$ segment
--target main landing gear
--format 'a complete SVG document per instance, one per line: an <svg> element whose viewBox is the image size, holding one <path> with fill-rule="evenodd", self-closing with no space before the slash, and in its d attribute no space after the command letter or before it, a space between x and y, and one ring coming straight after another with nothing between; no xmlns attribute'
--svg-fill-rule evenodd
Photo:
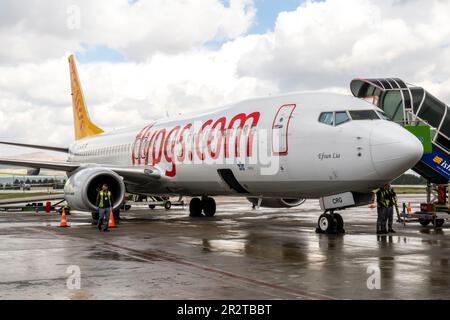
<svg viewBox="0 0 450 320"><path fill-rule="evenodd" d="M341 215L336 213L335 214L333 210L329 211L325 211L325 213L320 216L318 220L318 226L316 229L316 233L329 234L341 234L345 233L344 226L344 221Z"/></svg>
<svg viewBox="0 0 450 320"><path fill-rule="evenodd" d="M202 198L192 198L189 205L190 216L193 217L202 217L204 216L208 217L212 217L215 215L216 211L216 203L214 199L210 197L203 196Z"/></svg>

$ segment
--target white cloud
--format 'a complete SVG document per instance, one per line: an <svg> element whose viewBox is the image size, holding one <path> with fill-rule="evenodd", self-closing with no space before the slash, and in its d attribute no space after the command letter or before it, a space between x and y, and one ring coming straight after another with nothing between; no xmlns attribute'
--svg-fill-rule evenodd
<svg viewBox="0 0 450 320"><path fill-rule="evenodd" d="M71 130L69 136L74 134L72 132L71 121L72 115L70 109L56 108L45 105L41 105L31 102L23 100L16 96L0 91L0 122L2 125L0 131L0 138L5 140L34 143L38 144L63 145L67 142L67 130Z"/></svg>
<svg viewBox="0 0 450 320"><path fill-rule="evenodd" d="M151 60L144 62L105 63L78 65L85 98L92 118L102 127L109 129L124 127L138 124L158 118L165 117L166 112L173 116L215 108L221 105L250 97L259 96L278 92L278 88L269 81L259 80L249 77L238 77L236 73L236 65L247 44L241 45L239 41L225 45L219 52L212 52L204 49L196 50L177 55L155 54ZM9 137L13 139L20 137L51 144L68 145L73 138L69 77L67 60L65 57L38 64L23 64L17 67L0 67L0 94L0 109L1 121L8 121L9 125L0 128L0 137ZM54 123L58 123L58 127L52 128Z"/></svg>
<svg viewBox="0 0 450 320"><path fill-rule="evenodd" d="M337 92L348 92L349 81L355 77L374 77L395 76L424 87L443 100L450 101L450 2L439 0L422 1L374 0L328 0L324 2L307 2L294 11L280 13L274 30L260 35L245 35L246 31L253 20L254 10L251 1L237 0L226 6L220 1L207 0L151 1L140 1L130 7L126 0L76 2L82 9L82 29L72 32L65 27L67 1L40 1L41 6L15 1L3 1L0 5L0 41L6 41L8 50L0 50L0 136L13 139L22 138L26 141L63 145L70 144L73 136L68 68L65 53L70 48L102 44L118 50L130 59L122 63L92 63L78 66L87 102L93 119L106 129L122 127L170 115L184 114L212 108L237 100L292 90L331 90ZM228 39L219 50L207 49L203 44L216 39Z"/></svg>
<svg viewBox="0 0 450 320"><path fill-rule="evenodd" d="M448 66L450 57L442 46L448 46L450 42L450 2L437 0L433 1L357 0L329 0L325 2L307 2L295 11L280 14L274 32L262 35L254 49L242 58L239 65L239 74L252 76L262 79L271 79L277 82L283 90L298 89L315 89L330 86L343 86L354 76L400 76L412 82L422 82L424 77L431 79L449 78Z"/></svg>
<svg viewBox="0 0 450 320"><path fill-rule="evenodd" d="M144 60L156 52L179 53L213 40L225 39L233 39L247 31L253 21L254 11L252 0L231 0L228 7L220 0L156 0L131 2L127 0L57 0L3 0L0 4L0 43L6 44L8 50L0 50L0 63L32 61L59 57L67 51L78 51L87 46L94 45L101 45L119 50L132 60Z"/></svg>

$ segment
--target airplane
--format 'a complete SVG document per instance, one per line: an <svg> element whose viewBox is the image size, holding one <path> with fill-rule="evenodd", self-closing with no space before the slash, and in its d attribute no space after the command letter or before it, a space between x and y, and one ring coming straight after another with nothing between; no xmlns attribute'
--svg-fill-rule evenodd
<svg viewBox="0 0 450 320"><path fill-rule="evenodd" d="M289 208L298 206L306 200L340 195L331 199L337 208L369 204L373 199L373 190L393 180L415 165L422 158L423 148L419 139L398 124L389 120L382 110L370 103L351 96L331 93L292 93L237 102L218 109L200 114L148 121L146 125L105 132L92 122L85 104L74 56L68 57L70 73L75 140L69 147L23 144L5 141L1 143L67 153L67 161L56 162L0 158L0 164L65 171L69 178L64 189L64 196L69 206L74 210L94 212L97 190L104 183L108 183L114 199L113 209L117 210L121 205L126 192L146 196L190 196L189 212L192 217L214 216L216 212L215 196L243 196L259 207ZM343 228L343 218L331 209L319 217L318 228L327 233L337 226ZM350 204L346 199L349 195L351 199Z"/></svg>

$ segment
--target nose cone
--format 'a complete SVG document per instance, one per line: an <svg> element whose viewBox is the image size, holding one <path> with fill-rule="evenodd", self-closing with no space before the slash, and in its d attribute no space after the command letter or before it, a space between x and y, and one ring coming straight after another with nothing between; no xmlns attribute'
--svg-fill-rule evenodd
<svg viewBox="0 0 450 320"><path fill-rule="evenodd" d="M384 121L373 128L371 134L370 138L371 154L374 167L379 176L383 180L392 180L411 168L419 162L423 154L423 147L418 138L399 125L388 121Z"/></svg>

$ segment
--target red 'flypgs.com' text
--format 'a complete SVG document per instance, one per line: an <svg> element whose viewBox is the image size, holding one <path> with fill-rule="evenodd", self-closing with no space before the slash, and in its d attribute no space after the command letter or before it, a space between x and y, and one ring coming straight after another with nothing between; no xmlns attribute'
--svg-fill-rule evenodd
<svg viewBox="0 0 450 320"><path fill-rule="evenodd" d="M254 151L254 142L257 128L260 118L260 112L255 112L248 114L240 113L232 117L230 121L224 116L215 120L209 119L201 123L187 123L169 128L157 126L155 122L144 127L137 135L134 143L132 155L132 165L155 166L165 161L171 167L164 174L169 177L174 177L176 173L176 164L203 162L208 160L233 159L243 158L248 159L252 158Z"/></svg>

